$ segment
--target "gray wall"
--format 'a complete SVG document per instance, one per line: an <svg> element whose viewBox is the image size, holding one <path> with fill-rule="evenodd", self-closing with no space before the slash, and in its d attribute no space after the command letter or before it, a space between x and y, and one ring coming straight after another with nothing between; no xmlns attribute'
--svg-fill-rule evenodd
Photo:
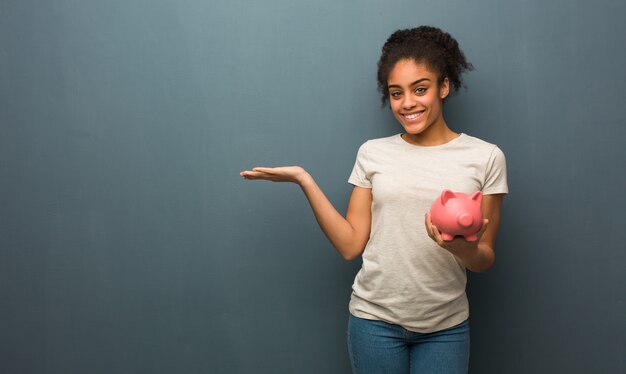
<svg viewBox="0 0 626 374"><path fill-rule="evenodd" d="M498 144L507 153L511 193L505 201L496 268L485 274L471 274L469 288L472 310L472 373L623 373L626 367L624 211L626 113L623 90L626 85L624 1L382 1L351 1L53 0L0 0L0 373L348 373L345 333L350 285L360 263L343 261L324 238L297 186L243 181L237 172L256 165L300 164L309 170L341 212L351 191L346 181L359 145L367 139L400 132L388 110L381 109L375 83L375 65L383 42L393 30L423 24L438 25L456 36L476 70L467 76L469 90L448 102L445 116L452 128Z"/></svg>

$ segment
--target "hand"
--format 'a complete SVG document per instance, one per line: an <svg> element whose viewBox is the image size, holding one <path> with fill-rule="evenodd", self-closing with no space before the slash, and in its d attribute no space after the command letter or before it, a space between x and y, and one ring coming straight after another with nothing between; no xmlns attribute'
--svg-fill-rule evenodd
<svg viewBox="0 0 626 374"><path fill-rule="evenodd" d="M442 239L441 234L437 228L437 227L432 224L430 214L427 212L425 219L426 230L430 238L434 240L439 246L447 250L456 256L461 257L469 251L475 250L478 248L478 244L487 227L489 220L487 219L483 219L483 224L480 231L477 234L477 239L474 241L469 241L462 237L455 237L451 240L447 241Z"/></svg>
<svg viewBox="0 0 626 374"><path fill-rule="evenodd" d="M251 170L242 171L239 175L248 180L267 180L275 182L290 182L302 185L310 176L306 170L298 166L289 166L285 167L277 167L273 168L261 167L256 167Z"/></svg>

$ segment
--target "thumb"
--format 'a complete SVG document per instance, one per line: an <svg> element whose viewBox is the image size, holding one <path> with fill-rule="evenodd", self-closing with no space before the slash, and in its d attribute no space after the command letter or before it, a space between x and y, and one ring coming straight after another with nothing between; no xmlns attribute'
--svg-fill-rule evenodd
<svg viewBox="0 0 626 374"><path fill-rule="evenodd" d="M485 233L483 232L487 230L486 229L489 223L489 220L487 219L483 219L482 226L479 232L480 234Z"/></svg>

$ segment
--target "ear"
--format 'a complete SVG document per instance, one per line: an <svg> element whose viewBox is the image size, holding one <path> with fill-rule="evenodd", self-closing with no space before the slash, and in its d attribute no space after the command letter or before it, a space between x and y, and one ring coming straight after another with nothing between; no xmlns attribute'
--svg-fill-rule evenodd
<svg viewBox="0 0 626 374"><path fill-rule="evenodd" d="M447 189L443 191L441 195L441 201L442 205L446 205L447 202L451 199L456 197L456 194L452 191Z"/></svg>
<svg viewBox="0 0 626 374"><path fill-rule="evenodd" d="M442 100L446 98L449 94L449 90L450 84L449 79L446 77L445 77L442 82L440 88L440 97Z"/></svg>
<svg viewBox="0 0 626 374"><path fill-rule="evenodd" d="M482 202L482 198L483 196L481 191L476 191L470 195L470 200L476 201L480 204Z"/></svg>

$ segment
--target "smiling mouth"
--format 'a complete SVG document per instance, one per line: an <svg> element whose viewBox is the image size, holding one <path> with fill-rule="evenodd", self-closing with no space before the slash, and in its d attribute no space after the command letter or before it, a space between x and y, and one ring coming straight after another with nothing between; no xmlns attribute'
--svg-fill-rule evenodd
<svg viewBox="0 0 626 374"><path fill-rule="evenodd" d="M419 112L404 114L403 115L406 119L411 121L419 118L423 115L424 111L421 111Z"/></svg>

